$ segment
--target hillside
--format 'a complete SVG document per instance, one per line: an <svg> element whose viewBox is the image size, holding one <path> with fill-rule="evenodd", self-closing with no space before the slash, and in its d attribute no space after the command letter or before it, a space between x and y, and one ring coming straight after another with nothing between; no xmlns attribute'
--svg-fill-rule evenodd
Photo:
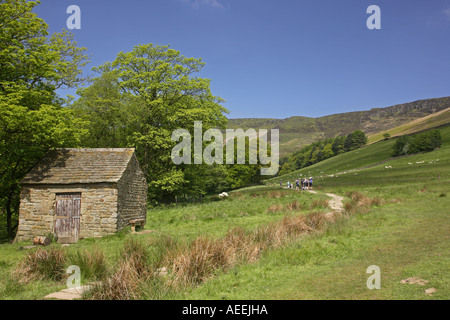
<svg viewBox="0 0 450 320"><path fill-rule="evenodd" d="M450 123L450 108L445 109L410 122L391 129L386 130L369 136L368 139L368 144L373 143L378 141L384 139L383 135L387 133L391 138L396 137L402 135L406 135L411 134L433 128L439 127L446 124Z"/></svg>
<svg viewBox="0 0 450 320"><path fill-rule="evenodd" d="M439 162L439 158L435 158L435 152L421 153L414 155L396 157L392 157L393 147L396 139L390 139L377 142L355 150L338 155L305 168L277 177L267 180L269 184L277 184L280 182L293 181L299 177L312 176L318 185L327 180L327 184L332 184L337 177L340 180L344 178L353 184L367 184L367 180L362 179L361 172L371 169L370 172L376 172L370 179L382 180L387 166L392 166L393 162L396 166L396 170L416 165L422 165L422 163L416 164L415 162L425 161L435 163L438 159L439 165L444 165L442 157ZM441 152L449 149L450 139L450 124L440 129L445 148ZM426 175L427 163L424 164L421 174Z"/></svg>
<svg viewBox="0 0 450 320"><path fill-rule="evenodd" d="M315 118L296 116L284 119L254 118L228 119L228 128L232 129L241 128L245 130L249 128L262 129L280 129L280 156L282 157L298 150L302 147L316 141L341 135L346 135L357 129L361 130L367 135L372 135L392 129L449 108L450 106L450 97L441 97L443 98L426 99L392 106L384 108L374 108L367 111L360 111L336 114ZM450 121L448 112L441 115L441 125Z"/></svg>

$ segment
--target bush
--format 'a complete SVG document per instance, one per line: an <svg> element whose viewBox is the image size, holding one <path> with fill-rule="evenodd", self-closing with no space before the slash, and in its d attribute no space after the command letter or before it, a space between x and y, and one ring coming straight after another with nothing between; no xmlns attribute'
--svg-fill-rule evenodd
<svg viewBox="0 0 450 320"><path fill-rule="evenodd" d="M442 138L439 130L431 130L424 132L420 133L410 136L402 136L397 139L394 145L393 150L393 156L398 156L408 154L412 154L420 152L428 152L440 147L442 144Z"/></svg>

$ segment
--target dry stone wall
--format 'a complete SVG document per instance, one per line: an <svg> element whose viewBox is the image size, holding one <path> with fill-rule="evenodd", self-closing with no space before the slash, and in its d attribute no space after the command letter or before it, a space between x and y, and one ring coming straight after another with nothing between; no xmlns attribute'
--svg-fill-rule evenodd
<svg viewBox="0 0 450 320"><path fill-rule="evenodd" d="M130 161L127 168L121 178L118 184L118 189L119 193L118 200L118 230L119 230L128 225L130 220L139 219L146 219L146 214L147 210L146 206L147 200L147 184L144 175L140 169L139 164L135 156L133 156Z"/></svg>
<svg viewBox="0 0 450 320"><path fill-rule="evenodd" d="M16 241L32 240L35 236L42 236L54 234L54 222L56 199L56 193L75 192L81 192L80 238L97 237L115 233L117 230L117 222L118 214L117 207L118 195L117 184L90 184L86 185L69 185L65 186L59 185L50 186L34 185L23 186L21 194L21 201L19 211L19 225L16 237Z"/></svg>

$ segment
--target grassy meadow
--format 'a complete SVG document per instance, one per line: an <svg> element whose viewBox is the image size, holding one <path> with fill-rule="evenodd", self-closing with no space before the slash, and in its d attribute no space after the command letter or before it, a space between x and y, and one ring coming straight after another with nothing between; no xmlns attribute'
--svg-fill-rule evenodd
<svg viewBox="0 0 450 320"><path fill-rule="evenodd" d="M55 243L44 249L20 250L29 243L0 244L0 299L42 299L45 295L65 288L65 269L70 265L79 265L82 272L82 283L101 282L102 286L95 289L86 299L384 299L450 299L450 218L448 212L450 201L450 126L440 128L444 143L440 149L427 153L391 158L394 139L379 142L332 158L290 174L268 180L265 186L252 187L230 192L228 198L209 197L202 203L149 208L145 233L133 234L127 229L115 235L97 239L83 239L67 248ZM279 181L285 182L312 175L317 194L279 188ZM344 212L330 219L326 218L329 211L326 193L333 193L344 197ZM381 274L381 289L368 290L366 284L369 275L366 271L370 265L379 265ZM413 276L428 281L425 285L400 283ZM424 292L431 287L437 291L430 295ZM51 257L45 256L41 250L52 251Z"/></svg>

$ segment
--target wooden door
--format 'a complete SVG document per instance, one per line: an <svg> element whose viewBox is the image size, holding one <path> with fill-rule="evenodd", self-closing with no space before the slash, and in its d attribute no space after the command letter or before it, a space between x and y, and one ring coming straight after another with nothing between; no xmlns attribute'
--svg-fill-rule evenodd
<svg viewBox="0 0 450 320"><path fill-rule="evenodd" d="M56 195L55 225L55 234L57 237L59 243L76 243L79 237L80 225L81 199L81 193L60 193Z"/></svg>

